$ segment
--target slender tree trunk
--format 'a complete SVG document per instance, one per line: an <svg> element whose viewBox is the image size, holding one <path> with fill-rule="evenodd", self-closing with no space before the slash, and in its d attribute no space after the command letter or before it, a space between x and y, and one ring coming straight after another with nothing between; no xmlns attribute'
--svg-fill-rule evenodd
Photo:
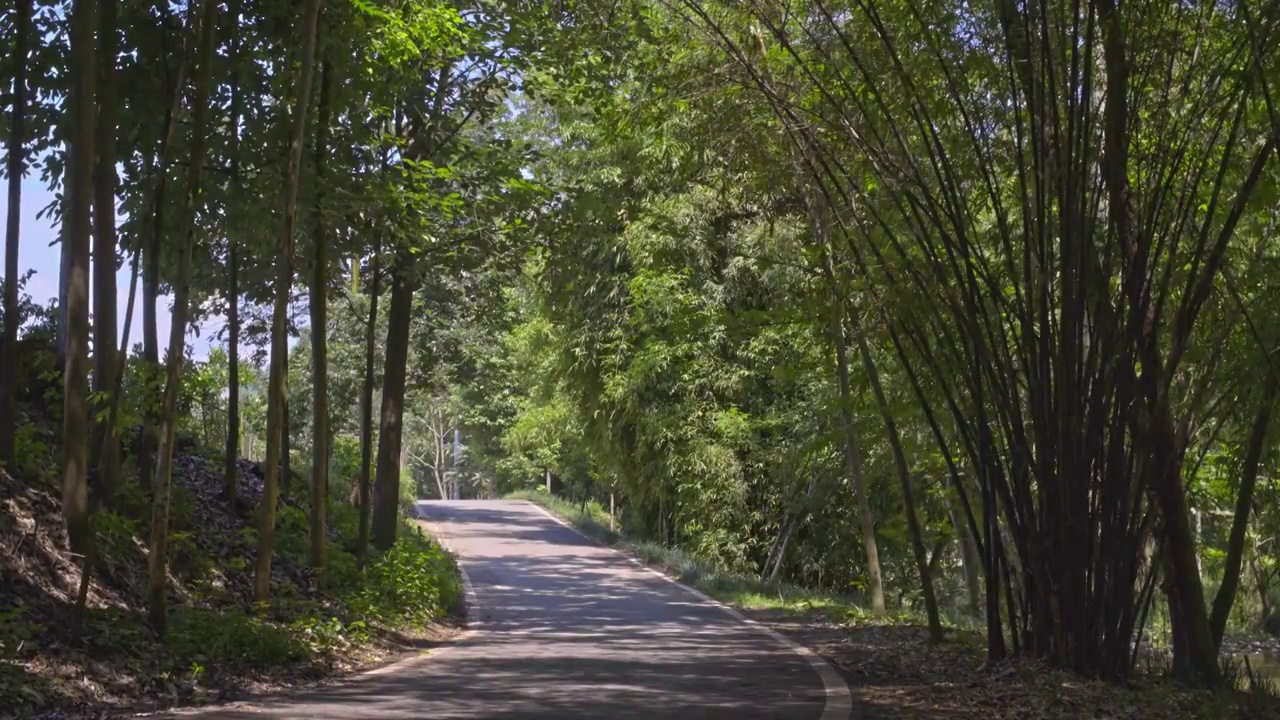
<svg viewBox="0 0 1280 720"><path fill-rule="evenodd" d="M314 240L313 272L309 302L311 323L313 412L310 548L310 562L318 577L322 578L325 561L325 534L328 481L329 434L328 411L327 303L328 269L326 228L323 215L323 198L325 178L325 160L328 149L330 90L332 66L326 59L322 66L315 146Z"/></svg>
<svg viewBox="0 0 1280 720"><path fill-rule="evenodd" d="M846 471L852 482L859 514L867 565L868 587L873 614L885 614L882 577L873 517L866 485L852 408L853 399L849 375L847 344L844 331L845 304L839 293L836 281L834 254L830 239L830 222L827 209L821 208L816 211L820 217L815 217L814 223L823 256L823 273L831 294L831 311L834 315L830 330L836 353L836 377L838 386L843 453Z"/></svg>
<svg viewBox="0 0 1280 720"><path fill-rule="evenodd" d="M281 412L281 420L279 428L281 447L280 453L281 491L288 498L293 478L291 466L291 439L290 435L291 423L289 399L287 395L282 399ZM284 366L284 383L287 391L287 383L289 350L287 345L282 351L282 362Z"/></svg>
<svg viewBox="0 0 1280 720"><path fill-rule="evenodd" d="M56 357L58 366L65 366L67 351L67 338L69 321L68 314L68 305L69 285L72 272L72 246L68 236L68 225L65 220L60 230L61 251L59 281L59 295L57 309ZM68 154L66 161L68 165L72 162Z"/></svg>
<svg viewBox="0 0 1280 720"><path fill-rule="evenodd" d="M239 258L236 241L229 239L227 304L228 330L228 395L226 441L224 456L223 498L230 504L235 504L237 496L240 417L239 340L240 329L238 273Z"/></svg>
<svg viewBox="0 0 1280 720"><path fill-rule="evenodd" d="M118 123L116 105L116 67L118 51L118 19L117 0L99 0L99 54L98 63L96 159L94 183L94 238L93 323L94 390L106 405L114 386L117 318L116 297L117 254L116 249L116 136ZM108 434L108 413L105 405L96 409L100 418L95 426L94 447L103 451L96 460L97 477L103 503L109 505L120 474L119 441Z"/></svg>
<svg viewBox="0 0 1280 720"><path fill-rule="evenodd" d="M159 228L162 224L163 190L164 182L161 178L153 214L154 222L143 257L143 364L146 371L143 375L146 382L142 394L145 405L143 410L142 427L138 450L139 482L143 487L151 487L158 422L152 404L153 398L151 380L159 365L158 333L157 316L159 293L159 263L160 239ZM167 170L162 164L157 170L162 176L167 174Z"/></svg>
<svg viewBox="0 0 1280 720"><path fill-rule="evenodd" d="M72 81L68 103L71 128L66 182L67 206L64 215L63 239L67 257L66 276L62 282L67 291L63 311L65 334L63 391L62 504L72 551L88 556L91 543L87 484L90 419L88 383L90 244L95 122L94 90L96 49L94 43L97 4L95 0L75 0L70 8Z"/></svg>
<svg viewBox="0 0 1280 720"><path fill-rule="evenodd" d="M127 353L119 352L114 370L114 386L110 388L105 431L100 439L103 444L112 443L118 444L118 417L122 392L123 378ZM121 348L128 347L138 285L141 253L140 249L135 251L131 274L124 326L121 338ZM86 557L78 594L75 615L75 622L78 629L85 612L93 567L96 561L97 543L93 542ZM104 446L97 446L100 455L106 455L108 451ZM91 509L96 509L91 502Z"/></svg>
<svg viewBox="0 0 1280 720"><path fill-rule="evenodd" d="M1267 444L1269 423L1277 391L1280 387L1273 374L1269 380L1252 427L1246 450L1233 520L1229 536L1222 583L1215 597L1210 618L1210 626L1215 647L1220 649L1227 623L1239 586L1247 531L1253 506L1253 498L1262 457Z"/></svg>
<svg viewBox="0 0 1280 720"><path fill-rule="evenodd" d="M284 195L284 224L280 234L274 295L271 360L269 383L266 473L254 579L254 597L257 602L269 601L279 477L282 468L281 455L287 430L283 425L287 398L287 322L288 304L293 275L293 236L296 223L297 195L306 125L306 116L314 74L318 24L322 0L308 0L304 10L301 66L292 118L288 171Z"/></svg>
<svg viewBox="0 0 1280 720"><path fill-rule="evenodd" d="M779 539L776 555L765 579L769 582L772 583L777 581L785 564L786 555L789 547L789 542L794 531L796 523L794 519L784 529Z"/></svg>
<svg viewBox="0 0 1280 720"><path fill-rule="evenodd" d="M179 227L179 254L166 363L166 378L161 406L152 502L151 530L148 559L148 587L150 619L158 634L162 636L167 632L167 548L171 475L178 418L177 406L182 380L186 327L189 318L195 218L201 196L201 181L206 145L205 131L208 115L209 96L214 58L214 35L218 21L216 0L204 0L202 7L198 51L198 67L195 75L191 125L192 140L182 214Z"/></svg>
<svg viewBox="0 0 1280 720"><path fill-rule="evenodd" d="M412 257L406 252L399 252L392 281L379 433L377 466L373 497L371 540L375 547L386 551L396 540L399 494L404 404L409 337L415 277Z"/></svg>
<svg viewBox="0 0 1280 720"><path fill-rule="evenodd" d="M1166 562L1166 593L1173 628L1175 671L1196 675L1205 685L1216 686L1220 679L1217 649L1214 643L1198 567L1195 539L1189 523L1188 508L1179 460L1180 454L1168 391L1164 389L1165 359L1161 355L1149 283L1128 281L1125 290L1132 308L1147 308L1133 341L1144 368L1140 380L1149 418L1143 431L1150 466L1144 470L1149 487L1156 498L1163 521L1163 551ZM1103 173L1108 193L1109 225L1114 231L1130 274L1144 264L1150 239L1138 230L1129 177L1129 63L1125 26L1115 0L1092 0L1102 30L1104 71L1106 83L1103 113Z"/></svg>
<svg viewBox="0 0 1280 720"><path fill-rule="evenodd" d="M164 230L164 219L170 152L178 124L176 120L182 101L181 89L186 75L185 63L179 69L174 83L169 87L170 99L163 126L155 170L155 186L153 191L151 224L143 257L143 352L147 383L143 393L145 404L139 452L139 481L143 488L152 486L159 419L156 412L153 380L158 374L160 364L157 319L160 278L160 252Z"/></svg>
<svg viewBox="0 0 1280 720"><path fill-rule="evenodd" d="M961 568L966 588L966 603L970 614L976 617L981 615L981 581L978 570L981 564L978 551L967 523L956 511L949 492L944 493L944 499L952 526L957 534L961 550Z"/></svg>
<svg viewBox="0 0 1280 720"><path fill-rule="evenodd" d="M863 470L861 454L856 439L856 429L851 408L852 398L849 376L847 349L842 328L837 325L832 330L836 345L837 378L841 408L840 412L845 465L853 484L862 530L864 548L867 558L868 588L873 612L882 615L885 611L882 578L873 518Z"/></svg>
<svg viewBox="0 0 1280 720"><path fill-rule="evenodd" d="M1255 545L1250 555L1250 569L1253 576L1255 588L1258 595L1261 610L1260 619L1265 622L1271 615L1271 603L1269 595L1270 583L1270 574L1261 562L1262 548ZM1256 521L1257 512L1253 514Z"/></svg>
<svg viewBox="0 0 1280 720"><path fill-rule="evenodd" d="M361 401L361 468L358 484L359 521L357 557L359 568L363 570L367 562L367 555L370 533L370 493L373 464L373 399L375 380L376 331L380 288L380 274L379 269L381 245L379 238L375 243L371 260L370 281L370 309L365 331L365 365Z"/></svg>
<svg viewBox="0 0 1280 720"><path fill-rule="evenodd" d="M12 82L12 101L7 152L8 198L6 225L4 312L4 344L0 352L0 461L8 471L13 472L14 435L16 427L16 414L14 397L17 359L19 252L21 196L21 183L26 171L26 133L27 67L34 0L16 0L13 19L14 31L14 72Z"/></svg>
<svg viewBox="0 0 1280 720"><path fill-rule="evenodd" d="M849 312L864 369L867 374L874 398L885 426L902 492L904 507L914 558L920 578L931 640L940 641L943 636L934 586L915 504L910 472L899 434L880 380L879 374L865 337L858 325L858 321L854 313Z"/></svg>
<svg viewBox="0 0 1280 720"><path fill-rule="evenodd" d="M111 389L107 425L108 434L103 438L104 442L118 442L118 418L122 395L123 379L128 353L121 351L116 354L117 363L113 373L114 385ZM142 253L140 248L134 251L126 309L120 347L127 348L131 333L133 315L136 303ZM100 449L105 455L105 450Z"/></svg>
<svg viewBox="0 0 1280 720"><path fill-rule="evenodd" d="M234 507L237 499L238 467L240 432L240 393L239 358L241 323L239 313L239 260L238 229L233 222L225 230L228 248L228 280L226 296L228 327L228 392L226 441L224 459L223 497L228 504ZM243 60L241 56L241 40L237 37L233 42L231 57L235 67L231 92L228 152L230 159L230 185L237 190L240 184L239 129L243 100L239 68ZM237 23L242 9L239 2L231 8L231 20Z"/></svg>

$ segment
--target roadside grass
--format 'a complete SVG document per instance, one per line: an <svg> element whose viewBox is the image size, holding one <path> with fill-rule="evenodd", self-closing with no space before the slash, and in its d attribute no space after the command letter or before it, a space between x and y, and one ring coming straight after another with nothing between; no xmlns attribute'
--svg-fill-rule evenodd
<svg viewBox="0 0 1280 720"><path fill-rule="evenodd" d="M728 605L744 610L763 611L813 619L822 617L840 623L869 623L881 625L924 625L924 618L914 610L875 616L861 597L851 594L835 594L787 583L766 581L754 576L730 571L680 548L666 546L652 541L632 539L611 528L609 513L598 502L577 503L536 490L507 494L506 499L523 500L536 504L569 523L582 534L629 555L654 568ZM949 626L966 630L975 628L973 621L956 613L950 613L947 618Z"/></svg>
<svg viewBox="0 0 1280 720"><path fill-rule="evenodd" d="M861 682L851 687L857 702L870 709L881 709L897 718L1019 719L1032 716L1060 720L1084 717L1134 717L1168 719L1280 718L1280 702L1275 681L1262 677L1239 661L1224 657L1225 688L1215 693L1171 681L1167 661L1140 665L1133 681L1126 685L1087 679L1028 658L1012 658L996 663L986 663L981 620L944 604L943 621L948 633L944 643L928 643L923 614L910 609L876 617L861 597L823 592L786 583L769 583L748 575L728 571L679 548L629 538L610 527L609 513L597 503L575 503L537 491L522 491L505 497L537 504L587 536L620 551L767 624L782 619L784 625L837 624L840 641L828 644L821 652L839 666L854 671Z"/></svg>

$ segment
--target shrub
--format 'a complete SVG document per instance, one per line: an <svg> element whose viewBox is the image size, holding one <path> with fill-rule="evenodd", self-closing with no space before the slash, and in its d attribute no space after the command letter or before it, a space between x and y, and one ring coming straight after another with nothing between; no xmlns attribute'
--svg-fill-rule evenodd
<svg viewBox="0 0 1280 720"><path fill-rule="evenodd" d="M381 623L420 626L458 606L462 599L461 583L453 561L440 546L416 531L402 534L391 549L375 560L368 568L365 585L352 605L362 614Z"/></svg>
<svg viewBox="0 0 1280 720"><path fill-rule="evenodd" d="M329 549L325 571L325 587L331 591L340 594L345 594L359 586L361 579L355 556L340 547L331 545Z"/></svg>
<svg viewBox="0 0 1280 720"><path fill-rule="evenodd" d="M255 669L276 666L306 658L309 649L287 629L235 610L216 612L199 609L191 609L175 614L169 645L173 657L184 669L193 661L213 667L232 667L240 669Z"/></svg>
<svg viewBox="0 0 1280 720"><path fill-rule="evenodd" d="M131 518L109 510L102 510L95 515L94 520L100 556L108 563L117 562L136 552L136 537L140 534L137 522Z"/></svg>

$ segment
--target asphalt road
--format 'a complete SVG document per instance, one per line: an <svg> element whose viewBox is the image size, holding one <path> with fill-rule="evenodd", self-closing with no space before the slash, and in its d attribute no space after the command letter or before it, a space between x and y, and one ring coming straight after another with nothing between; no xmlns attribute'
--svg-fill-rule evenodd
<svg viewBox="0 0 1280 720"><path fill-rule="evenodd" d="M744 622L691 591L586 540L527 503L511 501L422 502L420 510L430 529L453 549L470 580L479 617L470 617L474 630L454 646L328 687L289 697L199 713L197 717L222 720L246 718L512 718L550 720L582 718L696 718L845 720L849 716L847 688L822 661L761 628Z"/></svg>

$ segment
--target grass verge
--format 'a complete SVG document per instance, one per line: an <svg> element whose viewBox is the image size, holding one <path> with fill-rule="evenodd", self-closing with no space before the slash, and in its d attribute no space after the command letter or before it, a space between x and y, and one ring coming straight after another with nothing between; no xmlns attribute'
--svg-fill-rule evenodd
<svg viewBox="0 0 1280 720"><path fill-rule="evenodd" d="M627 538L612 528L608 513L597 503L576 504L539 491L511 493L508 498L533 502L572 525L584 535L630 555L807 646L836 667L846 679L856 705L865 716L917 719L1016 720L1031 717L1053 720L1085 718L1139 718L1159 720L1208 720L1280 718L1280 700L1270 682L1258 681L1252 689L1212 692L1186 687L1168 679L1167 667L1142 667L1128 686L1089 679L1019 656L996 663L986 662L978 621L951 612L948 616L948 639L942 643L929 643L922 618L912 611L874 617L856 597L841 596L725 571L683 550ZM1224 669L1229 687L1247 688L1251 684L1239 663L1226 662Z"/></svg>
<svg viewBox="0 0 1280 720"><path fill-rule="evenodd" d="M786 583L763 581L756 577L724 570L682 549L653 542L628 538L616 530L606 510L593 500L584 504L571 502L542 491L521 491L507 495L507 499L524 500L536 504L569 523L582 534L634 557L644 563L724 603L740 609L775 611L791 615L821 615L831 618L870 620L874 618L857 597L827 593ZM874 619L880 622L915 622L918 618L910 613Z"/></svg>

